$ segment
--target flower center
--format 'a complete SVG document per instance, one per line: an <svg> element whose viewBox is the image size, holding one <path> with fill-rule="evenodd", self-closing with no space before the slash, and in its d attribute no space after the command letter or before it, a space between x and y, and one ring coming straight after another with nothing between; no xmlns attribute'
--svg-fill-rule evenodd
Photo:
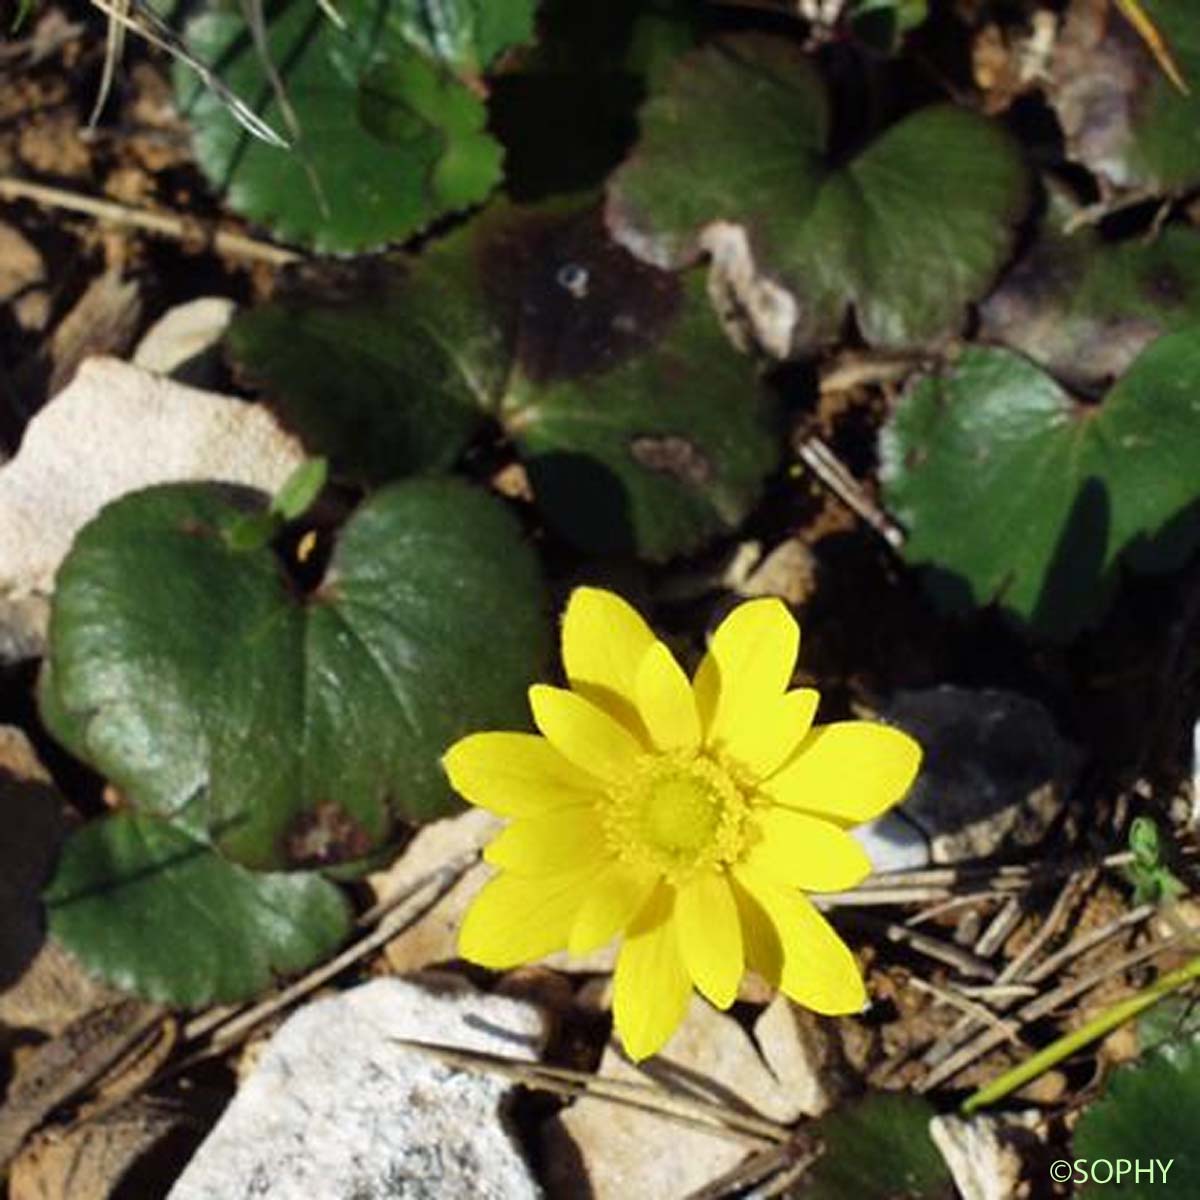
<svg viewBox="0 0 1200 1200"><path fill-rule="evenodd" d="M710 759L685 751L639 757L632 773L610 789L603 824L611 851L623 860L651 866L677 885L697 871L734 862L741 856L746 842L745 819L751 804L728 773Z"/></svg>

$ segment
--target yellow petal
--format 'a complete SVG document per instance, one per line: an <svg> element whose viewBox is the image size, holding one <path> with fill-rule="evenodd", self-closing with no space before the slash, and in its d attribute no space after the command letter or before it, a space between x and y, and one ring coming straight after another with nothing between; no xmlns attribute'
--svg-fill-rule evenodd
<svg viewBox="0 0 1200 1200"><path fill-rule="evenodd" d="M872 872L870 860L858 842L840 827L826 820L794 810L774 806L758 814L755 823L761 837L745 858L746 866L781 884L815 892L842 891L856 886Z"/></svg>
<svg viewBox="0 0 1200 1200"><path fill-rule="evenodd" d="M646 622L634 608L614 592L592 587L579 587L572 592L563 618L562 631L562 654L565 670L572 689L636 731L639 727L636 709L636 677L642 658L656 639Z"/></svg>
<svg viewBox="0 0 1200 1200"><path fill-rule="evenodd" d="M533 961L565 947L571 926L596 873L595 867L554 876L531 878L503 873L488 882L471 903L459 932L459 953L464 959L492 969L503 969Z"/></svg>
<svg viewBox="0 0 1200 1200"><path fill-rule="evenodd" d="M675 906L680 949L689 974L696 988L718 1008L727 1009L735 998L743 972L743 950L740 920L729 884L723 873L704 871L678 889Z"/></svg>
<svg viewBox="0 0 1200 1200"><path fill-rule="evenodd" d="M601 820L592 806L580 806L515 821L486 847L483 857L491 865L522 875L552 875L598 865L607 857Z"/></svg>
<svg viewBox="0 0 1200 1200"><path fill-rule="evenodd" d="M636 694L638 710L653 746L662 751L696 749L700 743L700 726L693 693L687 677L668 648L657 640L644 654L636 679Z"/></svg>
<svg viewBox="0 0 1200 1200"><path fill-rule="evenodd" d="M656 1053L665 1045L684 1017L692 994L691 981L679 948L676 924L672 915L673 891L661 882L629 928L618 958L614 979L614 1025L630 1058L637 1061Z"/></svg>
<svg viewBox="0 0 1200 1200"><path fill-rule="evenodd" d="M810 730L820 696L814 689L796 689L764 706L753 721L744 721L731 730L713 747L740 764L753 779L765 778L778 768L793 754Z"/></svg>
<svg viewBox="0 0 1200 1200"><path fill-rule="evenodd" d="M606 944L617 934L622 933L645 904L658 879L657 875L646 867L613 861L596 877L585 901L579 910L571 929L568 944L568 952L576 956L586 954Z"/></svg>
<svg viewBox="0 0 1200 1200"><path fill-rule="evenodd" d="M483 732L464 737L452 745L441 760L454 789L471 803L504 817L531 816L564 806L596 802L602 795L596 788L596 780L570 763L543 738L537 735L511 732Z"/></svg>
<svg viewBox="0 0 1200 1200"><path fill-rule="evenodd" d="M783 695L794 669L799 646L799 628L786 606L775 597L745 601L729 614L714 633L705 656L698 668L694 685L697 704L708 744L718 743L732 735L738 726L752 724Z"/></svg>
<svg viewBox="0 0 1200 1200"><path fill-rule="evenodd" d="M736 870L731 873L731 889L740 916L745 963L747 967L758 974L773 987L779 987L783 965L783 947L780 935L766 909L741 883Z"/></svg>
<svg viewBox="0 0 1200 1200"><path fill-rule="evenodd" d="M641 745L624 725L589 701L569 690L539 684L529 688L529 698L536 725L555 748L568 760L599 779L612 780L621 778L630 770L636 757L643 752Z"/></svg>
<svg viewBox="0 0 1200 1200"><path fill-rule="evenodd" d="M796 890L784 887L743 865L735 868L736 878L756 904L745 906L756 940L764 937L760 927L764 917L773 925L782 957L778 978L780 990L797 1002L817 1012L832 1015L854 1013L861 1010L867 998L860 971L850 950L808 899ZM757 963L752 963L755 969L771 978ZM738 894L740 910L743 893Z"/></svg>
<svg viewBox="0 0 1200 1200"><path fill-rule="evenodd" d="M847 721L814 728L782 770L759 786L778 803L853 824L872 820L900 800L909 788L920 766L921 750L917 742L899 730L877 723L862 721Z"/></svg>

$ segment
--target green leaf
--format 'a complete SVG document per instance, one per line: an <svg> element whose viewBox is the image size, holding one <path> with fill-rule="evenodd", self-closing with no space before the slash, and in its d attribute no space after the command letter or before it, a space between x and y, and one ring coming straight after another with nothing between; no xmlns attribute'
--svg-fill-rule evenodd
<svg viewBox="0 0 1200 1200"><path fill-rule="evenodd" d="M53 666L48 656L42 661L36 684L35 694L40 719L51 736L72 755L84 761L88 760L87 741L88 717L86 713L72 713L62 705L54 679Z"/></svg>
<svg viewBox="0 0 1200 1200"><path fill-rule="evenodd" d="M887 53L893 53L898 50L906 35L925 22L929 15L928 0L850 0L846 10L846 17L856 38Z"/></svg>
<svg viewBox="0 0 1200 1200"><path fill-rule="evenodd" d="M38 0L19 0L10 27L10 33L15 34L21 30L29 16L37 9Z"/></svg>
<svg viewBox="0 0 1200 1200"><path fill-rule="evenodd" d="M450 468L479 424L486 397L503 386L507 353L502 329L489 329L481 319L477 265L468 257L436 254L439 269L408 271L399 262L372 264L352 277L346 268L315 269L300 278L274 302L237 314L228 333L229 350L248 382L261 386L289 426L299 432L307 445L328 456L337 472L378 484L401 476Z"/></svg>
<svg viewBox="0 0 1200 1200"><path fill-rule="evenodd" d="M250 551L262 549L281 531L283 519L271 509L244 513L225 530L226 540L232 549L242 551Z"/></svg>
<svg viewBox="0 0 1200 1200"><path fill-rule="evenodd" d="M1130 850L1133 856L1133 865L1141 869L1152 869L1160 865L1162 852L1161 839L1157 825L1151 817L1139 816L1131 824L1128 841Z"/></svg>
<svg viewBox="0 0 1200 1200"><path fill-rule="evenodd" d="M661 266L682 266L698 260L717 222L744 231L750 260L740 268L755 275L756 290L776 290L766 318L775 330L759 339L776 353L798 353L837 339L850 306L866 341L883 347L914 346L958 330L967 304L981 296L1010 252L1014 226L1027 208L1027 180L1018 150L1001 128L963 109L941 106L920 110L894 125L844 166L829 160L829 100L815 68L790 42L749 35L723 40L679 61L665 89L643 107L641 139L634 154L610 182L608 219L615 236L641 256Z"/></svg>
<svg viewBox="0 0 1200 1200"><path fill-rule="evenodd" d="M1193 467L1200 454L1200 330L1192 329L1154 341L1099 405L1082 405L1034 365L1008 351L974 348L906 396L885 429L881 445L886 504L910 532L903 553L910 562L928 567L926 579L936 600L952 612L993 603L1047 638L1068 638L1102 617L1123 562L1145 572L1179 567L1200 540L1200 490Z"/></svg>
<svg viewBox="0 0 1200 1200"><path fill-rule="evenodd" d="M1078 208L1061 188L1051 186L1051 206L1038 239L981 307L982 337L1008 344L1071 385L1087 387L1119 377L1142 349L1159 336L1200 322L1200 234L1187 226L1169 225L1150 243L1141 238L1116 243L1104 241L1092 225L1067 233L1065 229Z"/></svg>
<svg viewBox="0 0 1200 1200"><path fill-rule="evenodd" d="M1167 1046L1174 1048L1185 1043L1200 1041L1200 1004L1194 996L1175 994L1166 997L1143 1013L1137 1020L1137 1038L1138 1046L1143 1055Z"/></svg>
<svg viewBox="0 0 1200 1200"><path fill-rule="evenodd" d="M290 474L271 501L270 511L285 521L292 521L303 515L317 499L325 485L328 475L328 464L324 458L315 458L304 461Z"/></svg>
<svg viewBox="0 0 1200 1200"><path fill-rule="evenodd" d="M1047 94L1063 129L1068 155L1119 188L1144 189L1154 193L1188 191L1200 182L1200 31L1193 6L1174 0L1138 0L1139 6L1154 25L1191 91L1184 95L1170 79L1132 24L1117 11L1101 14L1082 6L1060 33Z"/></svg>
<svg viewBox="0 0 1200 1200"><path fill-rule="evenodd" d="M168 822L132 813L122 813L83 825L68 841L45 897L51 933L90 970L116 985L156 1001L187 1007L243 1001L266 989L278 975L300 972L331 953L351 930L351 912L339 888L313 873L254 873L231 863Z"/></svg>
<svg viewBox="0 0 1200 1200"><path fill-rule="evenodd" d="M642 264L606 238L594 208L521 209L500 205L428 250L408 268L371 271L357 297L343 284L334 300L312 286L238 318L230 334L234 357L252 376L266 381L288 420L313 448L330 454L339 471L376 479L405 470L443 466L457 455L473 429L487 415L497 418L517 446L545 520L562 535L594 553L638 552L654 559L684 552L739 524L781 453L773 404L756 382L752 364L732 349L713 315L700 277L682 278Z"/></svg>
<svg viewBox="0 0 1200 1200"><path fill-rule="evenodd" d="M808 1173L796 1194L804 1200L861 1200L865 1197L905 1196L908 1200L949 1200L955 1193L949 1172L929 1133L929 1125L936 1112L925 1100L908 1095L877 1093L857 1103L836 1109L813 1125L812 1131L824 1142L825 1152Z"/></svg>
<svg viewBox="0 0 1200 1200"><path fill-rule="evenodd" d="M1128 1165L1118 1194L1131 1200L1191 1200L1200 1193L1200 1164L1193 1152L1197 1113L1200 1109L1200 1040L1169 1045L1147 1055L1138 1063L1114 1071L1104 1096L1085 1111L1074 1130L1074 1155L1091 1161L1108 1160ZM1154 1160L1170 1164L1164 1181L1160 1168L1151 1180L1144 1168ZM1099 1181L1081 1194L1101 1196L1115 1190ZM1128 1164L1143 1164L1142 1178L1136 1178Z"/></svg>
<svg viewBox="0 0 1200 1200"><path fill-rule="evenodd" d="M480 75L503 50L532 36L533 0L340 0L337 6L347 28L340 29L310 0L286 0L270 9L266 27L267 50L295 119L290 118L242 16L230 11L205 12L187 25L187 43L203 62L216 64L222 81L277 133L295 144L286 150L252 137L232 114L227 103L181 65L176 76L180 106L193 124L197 158L208 179L225 191L234 210L270 226L278 237L326 251L354 251L409 237L441 217L484 200L501 178L501 148L487 132Z"/></svg>
<svg viewBox="0 0 1200 1200"><path fill-rule="evenodd" d="M230 547L223 531L242 515L220 488L172 484L129 495L108 507L79 534L59 573L51 621L52 705L79 745L82 720L85 757L120 789L136 810L170 819L193 837L210 840L229 858L255 868L323 867L364 858L394 837L397 820L426 820L450 812L454 802L438 760L447 745L473 729L520 726L526 718L525 687L542 673L548 649L545 601L536 560L498 500L454 480L416 480L378 492L354 514L341 533L322 583L302 596L270 549L240 551Z"/></svg>
<svg viewBox="0 0 1200 1200"><path fill-rule="evenodd" d="M1134 905L1167 903L1185 893L1187 889L1173 874L1164 861L1162 840L1156 823L1151 817L1137 816L1131 824L1128 842L1133 859L1124 870L1134 888L1133 901Z"/></svg>

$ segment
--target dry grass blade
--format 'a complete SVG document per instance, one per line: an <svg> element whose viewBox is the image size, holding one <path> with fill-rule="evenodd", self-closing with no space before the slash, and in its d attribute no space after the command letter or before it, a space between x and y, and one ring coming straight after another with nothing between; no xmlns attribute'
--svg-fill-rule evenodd
<svg viewBox="0 0 1200 1200"><path fill-rule="evenodd" d="M1183 95L1190 95L1190 89L1171 51L1162 35L1142 7L1139 0L1115 0L1117 8L1130 23L1145 43L1157 62L1160 68Z"/></svg>
<svg viewBox="0 0 1200 1200"><path fill-rule="evenodd" d="M290 149L290 144L219 79L209 67L194 56L178 36L149 8L139 0L90 0L93 4L113 21L136 34L189 67L227 108L232 116L253 136L266 143L282 149Z"/></svg>
<svg viewBox="0 0 1200 1200"><path fill-rule="evenodd" d="M909 978L909 986L932 996L939 1001L953 1007L987 1026L991 1027L1015 1045L1019 1044L1016 1028L1003 1020L984 1005L951 988L941 988L914 975Z"/></svg>
<svg viewBox="0 0 1200 1200"><path fill-rule="evenodd" d="M203 223L187 219L173 213L134 209L113 201L56 188L26 180L0 176L0 200L28 200L41 205L77 212L101 221L140 229L152 234L183 240L203 234L219 254L282 266L299 260L302 256L295 251L230 231L205 229Z"/></svg>
<svg viewBox="0 0 1200 1200"><path fill-rule="evenodd" d="M301 134L300 124L289 98L283 81L271 56L264 14L263 0L241 0L241 8L262 66L268 78L272 91L292 138L299 142Z"/></svg>
<svg viewBox="0 0 1200 1200"><path fill-rule="evenodd" d="M1027 944L1000 972L992 981L999 984L1015 983L1021 981L1035 958L1064 925L1069 912L1096 877L1094 869L1078 875L1069 876L1049 912ZM972 1035L974 1027L972 1019L963 1017L926 1052L924 1062L934 1070Z"/></svg>
<svg viewBox="0 0 1200 1200"><path fill-rule="evenodd" d="M783 1187L789 1186L817 1161L821 1154L820 1150L813 1147L810 1139L797 1136L790 1144L770 1147L753 1155L699 1189L688 1194L684 1200L724 1200L738 1196L752 1196L759 1200L780 1194Z"/></svg>
<svg viewBox="0 0 1200 1200"><path fill-rule="evenodd" d="M317 0L318 6L326 17L334 26L340 30L345 30L347 27L344 19L331 0Z"/></svg>
<svg viewBox="0 0 1200 1200"><path fill-rule="evenodd" d="M1015 1015L1022 1028L1046 1016L1061 1006L1069 1003L1093 988L1183 943L1185 939L1176 936L1154 942L1080 978L1066 983L1021 1007ZM940 1063L917 1085L917 1091L924 1093L943 1083L1001 1044L1006 1038L989 1028L963 1046L954 1054Z"/></svg>
<svg viewBox="0 0 1200 1200"><path fill-rule="evenodd" d="M111 92L117 66L122 59L127 26L110 14L107 19L105 55L101 78L94 104L87 123L89 129L94 128ZM114 7L127 17L129 10L130 0L114 0Z"/></svg>
<svg viewBox="0 0 1200 1200"><path fill-rule="evenodd" d="M586 1096L652 1112L657 1115L734 1140L784 1144L793 1136L788 1129L772 1121L693 1096L665 1091L660 1086L599 1077L586 1072L410 1039L395 1039L402 1044L420 1050L457 1067L502 1075L528 1087L550 1091L573 1097Z"/></svg>
<svg viewBox="0 0 1200 1200"><path fill-rule="evenodd" d="M815 435L798 439L795 449L796 455L826 488L870 527L894 550L900 549L904 541L904 533L891 517L874 501L824 441Z"/></svg>

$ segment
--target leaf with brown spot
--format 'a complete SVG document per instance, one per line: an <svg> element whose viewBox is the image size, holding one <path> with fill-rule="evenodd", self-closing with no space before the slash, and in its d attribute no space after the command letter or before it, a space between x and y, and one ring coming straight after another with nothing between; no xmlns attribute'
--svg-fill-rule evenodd
<svg viewBox="0 0 1200 1200"><path fill-rule="evenodd" d="M984 293L1011 252L1015 228L1028 207L1027 179L1018 146L1000 127L963 108L942 104L916 110L890 126L846 161L833 141L832 105L814 62L786 39L747 34L720 39L680 59L642 109L640 139L628 159L608 181L606 217L615 238L640 257L663 267L683 268L710 252L721 271L721 286L738 292L762 347L778 357L799 356L838 340L851 311L864 340L875 346L914 347L957 333L966 321L966 307Z"/></svg>
<svg viewBox="0 0 1200 1200"><path fill-rule="evenodd" d="M694 549L743 520L781 454L775 404L758 384L752 363L729 346L709 306L699 274L682 276L644 264L608 238L596 206L571 202L526 209L498 204L406 266L374 267L358 298L344 285L333 302L309 291L293 293L238 318L230 335L234 356L247 372L266 383L314 451L328 452L340 471L371 479L404 470L447 466L486 415L497 417L517 447L546 524L588 551L664 558Z"/></svg>
<svg viewBox="0 0 1200 1200"><path fill-rule="evenodd" d="M1147 20L1162 38L1190 91L1182 92L1165 71L1138 29L1119 14L1111 0L1074 0L1057 43L1046 94L1062 126L1068 155L1102 177L1103 181L1117 189L1144 189L1157 193L1179 193L1200 184L1200 67L1200 29L1194 5L1176 0L1138 0Z"/></svg>
<svg viewBox="0 0 1200 1200"><path fill-rule="evenodd" d="M309 811L299 815L284 836L284 855L287 861L299 867L319 868L364 858L375 847L371 834L338 805L330 802L319 802Z"/></svg>
<svg viewBox="0 0 1200 1200"><path fill-rule="evenodd" d="M1017 349L1066 382L1088 388L1119 377L1146 346L1158 336L1200 322L1200 233L1188 226L1171 224L1149 243L1140 237L1119 242L1107 242L1091 225L1067 232L1078 206L1060 185L1050 184L1050 208L1042 224L1040 236L981 307L981 335Z"/></svg>

